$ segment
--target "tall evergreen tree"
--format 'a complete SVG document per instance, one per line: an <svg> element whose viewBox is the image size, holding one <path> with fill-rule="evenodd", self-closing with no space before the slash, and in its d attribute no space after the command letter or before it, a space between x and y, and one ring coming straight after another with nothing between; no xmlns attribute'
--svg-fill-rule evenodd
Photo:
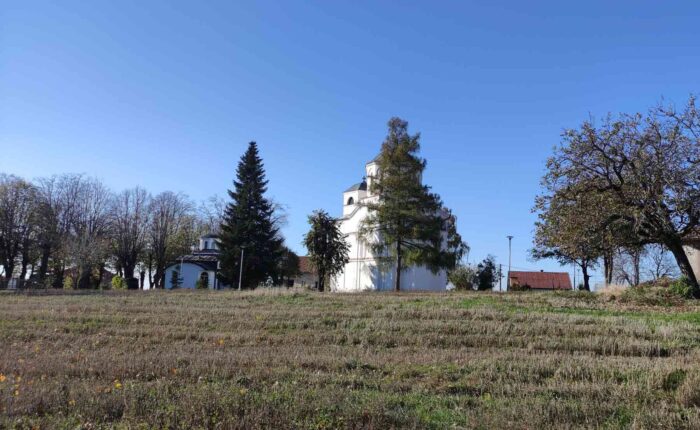
<svg viewBox="0 0 700 430"><path fill-rule="evenodd" d="M221 275L233 285L237 285L240 271L241 250L244 249L244 256L242 285L247 288L253 288L275 274L276 267L283 250L283 242L274 218L274 208L270 200L265 197L268 182L265 178L265 171L255 142L250 142L247 150L238 164L234 189L228 191L231 200L225 208L220 237L221 263Z"/></svg>
<svg viewBox="0 0 700 430"><path fill-rule="evenodd" d="M454 218L447 210L443 210L441 198L436 194L430 192L430 188L422 184L422 174L426 166L426 161L417 155L420 149L420 134L410 135L407 129L409 123L399 118L392 118L388 123L388 134L382 145L381 152L377 160L379 173L371 182L370 191L379 197L376 202L368 203L369 215L362 223L360 233L372 243L373 251L378 255L390 254L395 263L394 290L399 291L401 272L405 265L422 265L434 271L453 268L460 258L466 247L453 226Z"/></svg>

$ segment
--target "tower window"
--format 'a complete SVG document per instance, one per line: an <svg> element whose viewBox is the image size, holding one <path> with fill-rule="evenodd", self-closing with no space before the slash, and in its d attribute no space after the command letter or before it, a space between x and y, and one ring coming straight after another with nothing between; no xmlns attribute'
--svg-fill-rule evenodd
<svg viewBox="0 0 700 430"><path fill-rule="evenodd" d="M353 197L349 197L347 201L347 205L351 205L354 204L354 201Z"/></svg>

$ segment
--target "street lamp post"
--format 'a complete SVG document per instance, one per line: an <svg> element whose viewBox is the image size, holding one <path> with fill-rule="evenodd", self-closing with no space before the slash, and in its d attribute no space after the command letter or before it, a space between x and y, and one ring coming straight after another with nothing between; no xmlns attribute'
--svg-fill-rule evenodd
<svg viewBox="0 0 700 430"><path fill-rule="evenodd" d="M514 236L510 235L507 236L507 237L509 241L509 253L508 272L508 277L510 276L511 266L512 246L512 240ZM508 279L506 285L508 290L509 283L509 279Z"/></svg>
<svg viewBox="0 0 700 430"><path fill-rule="evenodd" d="M238 291L241 291L242 285L243 266L244 256L244 251L245 247L241 245L241 256L240 263L239 274Z"/></svg>

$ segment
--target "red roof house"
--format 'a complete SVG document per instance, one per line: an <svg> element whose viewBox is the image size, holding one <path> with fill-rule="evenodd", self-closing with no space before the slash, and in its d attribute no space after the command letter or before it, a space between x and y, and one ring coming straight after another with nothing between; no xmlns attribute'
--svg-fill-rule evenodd
<svg viewBox="0 0 700 430"><path fill-rule="evenodd" d="M564 272L547 272L541 271L537 272L523 271L511 271L508 275L508 285L509 289L521 289L544 290L572 290L572 285L568 273Z"/></svg>

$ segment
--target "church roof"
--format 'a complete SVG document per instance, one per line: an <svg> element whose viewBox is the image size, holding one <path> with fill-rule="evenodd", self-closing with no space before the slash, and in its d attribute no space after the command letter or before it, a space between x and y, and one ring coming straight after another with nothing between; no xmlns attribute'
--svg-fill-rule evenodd
<svg viewBox="0 0 700 430"><path fill-rule="evenodd" d="M363 182L355 184L346 190L345 192L348 192L360 190L366 191L367 189L367 185L366 181L363 181Z"/></svg>

